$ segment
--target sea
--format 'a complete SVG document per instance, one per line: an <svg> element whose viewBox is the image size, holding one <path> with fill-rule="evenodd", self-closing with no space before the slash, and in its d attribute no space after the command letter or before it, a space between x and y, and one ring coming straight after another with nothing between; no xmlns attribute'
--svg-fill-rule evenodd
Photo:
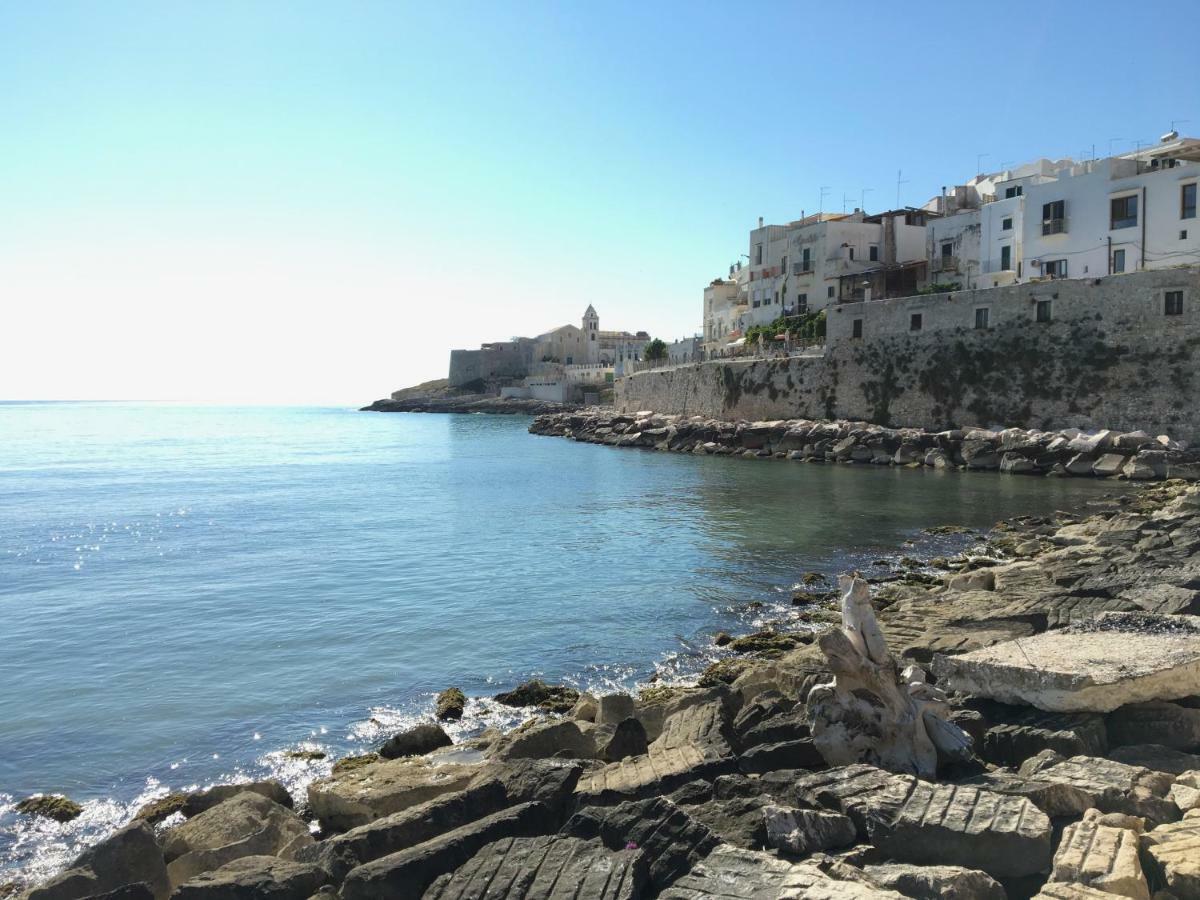
<svg viewBox="0 0 1200 900"><path fill-rule="evenodd" d="M437 692L458 685L470 698L464 720L448 728L456 740L493 726L512 727L529 714L493 703L490 697L534 676L600 693L684 681L721 656L713 635L799 625L790 594L806 572L886 571L902 553L920 559L961 550L977 537L927 533L941 524L985 529L1004 517L1078 508L1115 487L1097 481L709 457L617 449L528 434L529 418L517 416L365 413L350 408L254 407L120 403L0 403L0 880L44 878L63 868L81 850L129 820L142 803L175 790L260 777L279 778L298 796L340 756L365 752L399 729L431 717ZM33 793L64 793L84 805L81 817L65 825L16 813L14 803ZM322 750L324 760L296 760L293 750Z"/></svg>

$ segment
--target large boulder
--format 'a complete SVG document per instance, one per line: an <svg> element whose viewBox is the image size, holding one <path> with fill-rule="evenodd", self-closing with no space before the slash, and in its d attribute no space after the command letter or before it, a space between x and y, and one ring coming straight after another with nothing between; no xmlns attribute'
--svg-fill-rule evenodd
<svg viewBox="0 0 1200 900"><path fill-rule="evenodd" d="M397 760L370 762L336 772L330 777L312 782L308 788L309 807L325 828L335 831L346 830L416 805L444 794L464 788L479 771L477 766L448 763L434 766L422 758L406 758Z"/></svg>
<svg viewBox="0 0 1200 900"><path fill-rule="evenodd" d="M300 849L314 843L306 823L290 810L254 792L243 792L201 813L169 831L164 840L163 850L171 885L177 886L204 872L215 870L236 859L248 856L266 855L292 859Z"/></svg>
<svg viewBox="0 0 1200 900"><path fill-rule="evenodd" d="M1000 884L984 872L955 866L918 866L895 863L866 866L864 870L867 876L882 887L889 888L915 900L1007 900L1007 894Z"/></svg>
<svg viewBox="0 0 1200 900"><path fill-rule="evenodd" d="M995 645L956 656L937 656L934 667L941 685L977 696L1052 711L1068 712L1079 711L1109 712L1127 704L1180 698L1200 694L1200 625L1191 616L1161 616L1145 613L1103 613L1093 621L1015 641Z"/></svg>
<svg viewBox="0 0 1200 900"><path fill-rule="evenodd" d="M567 686L549 684L537 679L523 683L513 690L496 695L493 699L502 704L515 707L535 707L544 711L567 714L579 699L579 692Z"/></svg>
<svg viewBox="0 0 1200 900"><path fill-rule="evenodd" d="M1174 776L1101 758L1080 756L1064 759L1051 751L1044 751L1022 764L1019 775L1042 781L1060 784L1082 792L1088 799L1089 805L1103 812L1141 816L1151 823L1173 821L1179 818L1179 810L1168 797Z"/></svg>
<svg viewBox="0 0 1200 900"><path fill-rule="evenodd" d="M28 892L28 900L73 900L108 893L131 885L146 884L156 900L165 900L170 891L167 869L161 848L151 827L143 821L135 821L88 849L73 862L68 870Z"/></svg>
<svg viewBox="0 0 1200 900"><path fill-rule="evenodd" d="M1194 813L1182 821L1159 826L1141 836L1140 841L1142 856L1152 881L1163 886L1180 900L1200 900L1200 819Z"/></svg>
<svg viewBox="0 0 1200 900"><path fill-rule="evenodd" d="M765 825L768 845L776 850L800 857L819 851L843 847L854 843L857 838L857 831L853 822L846 816L840 813L766 805L761 810Z"/></svg>
<svg viewBox="0 0 1200 900"><path fill-rule="evenodd" d="M1091 809L1082 821L1067 826L1053 860L1051 881L1083 884L1135 900L1149 900L1150 892L1138 856L1140 820L1124 816L1107 816Z"/></svg>
<svg viewBox="0 0 1200 900"><path fill-rule="evenodd" d="M326 882L328 875L318 866L283 859L273 856L249 856L235 860L213 871L201 874L179 886L171 896L172 900L306 900Z"/></svg>
<svg viewBox="0 0 1200 900"><path fill-rule="evenodd" d="M385 759L395 759L404 757L425 755L443 747L452 746L452 740L440 726L432 723L422 723L393 736L378 751L379 755Z"/></svg>
<svg viewBox="0 0 1200 900"><path fill-rule="evenodd" d="M596 744L590 733L584 731L576 720L566 718L552 721L541 721L533 720L506 735L489 750L491 758L502 759L565 757L576 759L593 759L596 755Z"/></svg>

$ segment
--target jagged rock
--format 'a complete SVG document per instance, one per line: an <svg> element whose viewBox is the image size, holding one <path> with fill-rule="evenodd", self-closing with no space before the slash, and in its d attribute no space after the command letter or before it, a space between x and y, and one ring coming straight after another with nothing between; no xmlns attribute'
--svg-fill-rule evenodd
<svg viewBox="0 0 1200 900"><path fill-rule="evenodd" d="M509 797L499 780L489 779L464 789L445 795L331 837L299 852L298 859L316 863L339 881L353 868L381 857L407 849L500 811L509 805Z"/></svg>
<svg viewBox="0 0 1200 900"><path fill-rule="evenodd" d="M599 758L607 762L616 762L631 757L648 753L648 745L645 728L637 718L629 717L617 723L611 736L597 746L596 753Z"/></svg>
<svg viewBox="0 0 1200 900"><path fill-rule="evenodd" d="M1090 713L1058 714L1028 708L1014 709L1008 708L990 715L994 722L999 716L1002 720L990 728L985 734L979 756L996 765L1019 765L1026 759L1046 749L1050 749L1064 756L1087 755L1104 755L1107 749L1105 721L1101 715Z"/></svg>
<svg viewBox="0 0 1200 900"><path fill-rule="evenodd" d="M1105 891L1073 883L1049 882L1044 885L1039 893L1034 896L1033 900L1112 900L1113 895Z"/></svg>
<svg viewBox="0 0 1200 900"><path fill-rule="evenodd" d="M811 740L811 729L804 719L805 711L802 707L792 712L772 717L755 725L739 736L739 744L748 751L758 745L786 743Z"/></svg>
<svg viewBox="0 0 1200 900"><path fill-rule="evenodd" d="M713 759L691 744L676 748L656 751L605 766L581 777L576 788L582 802L606 803L619 799L633 799L655 794L666 794L685 783L699 778L710 779L734 769L734 758Z"/></svg>
<svg viewBox="0 0 1200 900"><path fill-rule="evenodd" d="M743 753L738 761L739 770L747 774L761 774L777 770L808 769L824 768L825 764L824 759L810 738L781 742L755 746Z"/></svg>
<svg viewBox="0 0 1200 900"><path fill-rule="evenodd" d="M27 815L44 817L63 823L71 821L79 816L82 812L82 807L77 803L62 795L35 795L19 801L15 806L16 812Z"/></svg>
<svg viewBox="0 0 1200 900"><path fill-rule="evenodd" d="M587 807L575 814L563 827L562 834L587 840L597 838L610 849L620 849L632 843L645 854L649 868L650 881L658 889L665 887L689 869L696 861L709 853L720 841L707 827L665 798L656 797L644 800L622 803L613 807Z"/></svg>
<svg viewBox="0 0 1200 900"><path fill-rule="evenodd" d="M659 900L787 900L903 900L901 894L858 881L843 881L832 878L814 864L793 864L766 853L749 851L722 844L659 895Z"/></svg>
<svg viewBox="0 0 1200 900"><path fill-rule="evenodd" d="M1183 751L1200 749L1200 708L1191 708L1168 702L1154 702L1125 706L1110 713L1107 717L1108 740L1112 746L1147 743L1156 744Z"/></svg>
<svg viewBox="0 0 1200 900"><path fill-rule="evenodd" d="M179 886L172 895L172 900L275 900L307 900L329 877L319 866L286 860L268 855L241 857L213 871L201 874Z"/></svg>
<svg viewBox="0 0 1200 900"><path fill-rule="evenodd" d="M1158 826L1140 837L1142 859L1152 882L1163 885L1180 900L1200 900L1200 818L1190 817L1182 821Z"/></svg>
<svg viewBox="0 0 1200 900"><path fill-rule="evenodd" d="M636 707L634 699L629 694L608 694L600 697L597 702L597 713L595 719L596 724L601 725L610 724L615 725L626 719L634 716Z"/></svg>
<svg viewBox="0 0 1200 900"><path fill-rule="evenodd" d="M1000 884L984 872L955 866L919 866L892 863L866 866L864 870L867 876L882 887L891 889L916 900L1007 900L1006 892Z"/></svg>
<svg viewBox="0 0 1200 900"><path fill-rule="evenodd" d="M293 799L284 786L274 779L213 786L207 789L186 794L181 811L185 817L191 818L240 794L248 792L257 794L289 809L293 807Z"/></svg>
<svg viewBox="0 0 1200 900"><path fill-rule="evenodd" d="M1177 777L1170 790L1169 797L1182 812L1186 813L1192 810L1200 809L1200 770L1194 770L1183 773Z"/></svg>
<svg viewBox="0 0 1200 900"><path fill-rule="evenodd" d="M731 725L725 704L717 700L685 707L668 715L664 721L662 731L650 747L653 753L690 746L700 749L708 758L717 759L727 758L733 755Z"/></svg>
<svg viewBox="0 0 1200 900"><path fill-rule="evenodd" d="M814 852L843 847L853 844L857 837L857 831L853 822L843 814L817 810L799 809L768 805L761 809L766 828L768 845L773 848L797 856L805 856Z"/></svg>
<svg viewBox="0 0 1200 900"><path fill-rule="evenodd" d="M424 894L425 900L457 900L468 897L485 896L490 900L575 900L585 898L600 900L636 900L642 896L648 881L645 854L636 849L609 850L598 842L560 836L504 839L487 845L454 872L438 878Z"/></svg>
<svg viewBox="0 0 1200 900"><path fill-rule="evenodd" d="M1023 763L1020 769L1021 776L1067 785L1081 791L1089 797L1091 805L1102 812L1121 813L1143 817L1153 823L1172 821L1179 817L1179 811L1167 797L1173 779L1170 775L1101 758L1080 756L1064 759L1048 750Z"/></svg>
<svg viewBox="0 0 1200 900"><path fill-rule="evenodd" d="M393 736L378 751L380 756L385 759L395 759L403 757L424 755L446 746L452 746L452 740L440 726L430 723L423 723Z"/></svg>
<svg viewBox="0 0 1200 900"><path fill-rule="evenodd" d="M167 832L162 851L167 862L167 873L172 886L178 886L202 873L214 870L242 857L265 855L293 859L300 849L313 843L313 838L306 824L292 811L254 792L243 792L191 818Z"/></svg>
<svg viewBox="0 0 1200 900"><path fill-rule="evenodd" d="M865 580L843 576L839 581L842 592L842 627L825 632L818 641L834 675L833 682L815 687L808 693L807 710L814 744L828 765L845 765L865 761L895 771L934 776L939 758L962 759L970 757L971 738L950 721L944 694L926 683L924 673L913 666L901 672L877 623Z"/></svg>
<svg viewBox="0 0 1200 900"><path fill-rule="evenodd" d="M1130 765L1149 769L1155 771L1178 775L1193 769L1200 769L1200 755L1187 753L1160 745L1148 744L1122 746L1114 748L1107 754L1110 759Z"/></svg>
<svg viewBox="0 0 1200 900"><path fill-rule="evenodd" d="M506 838L538 836L556 824L544 804L533 802L519 805L503 810L404 850L384 856L354 868L347 874L340 891L341 900L417 900L438 876L455 870L488 844Z"/></svg>
<svg viewBox="0 0 1200 900"><path fill-rule="evenodd" d="M773 690L760 691L752 701L745 703L734 718L732 724L733 730L739 742L743 741L747 732L766 721L784 716L792 712L796 706L796 700L784 697L779 691Z"/></svg>
<svg viewBox="0 0 1200 900"><path fill-rule="evenodd" d="M1097 811L1091 810L1082 821L1067 826L1053 861L1051 881L1080 883L1135 900L1149 900L1150 892L1138 858L1139 830L1105 824Z"/></svg>
<svg viewBox="0 0 1200 900"><path fill-rule="evenodd" d="M575 789L583 770L583 765L579 761L558 759L517 759L502 762L492 761L482 768L470 784L474 785L495 779L503 785L510 803L514 804L535 801L543 802L548 808L555 809L563 805Z"/></svg>
<svg viewBox="0 0 1200 900"><path fill-rule="evenodd" d="M727 683L719 682L693 688L662 687L643 689L634 714L646 729L648 740L653 743L661 736L666 720L673 715L690 707L719 701L730 716L736 712L740 701ZM749 661L744 661L747 667L754 668Z"/></svg>
<svg viewBox="0 0 1200 900"><path fill-rule="evenodd" d="M78 900L115 891L126 886L146 884L156 900L165 900L170 892L166 866L161 849L150 826L145 821L134 821L90 848L73 861L69 869L27 892L27 900Z"/></svg>
<svg viewBox="0 0 1200 900"><path fill-rule="evenodd" d="M1028 800L964 785L934 784L903 775L894 775L870 766L856 765L810 775L796 781L795 792L806 801L847 814L855 823L861 835L896 860L921 864L948 864L980 869L997 878L1031 875L1048 869L1051 856L1051 831L1049 818Z"/></svg>
<svg viewBox="0 0 1200 900"><path fill-rule="evenodd" d="M688 806L686 810L691 817L707 827L723 841L747 849L762 849L767 843L767 833L762 811L763 797L757 794L753 796L732 796L710 799ZM680 803L679 791L672 795L673 802Z"/></svg>
<svg viewBox="0 0 1200 900"><path fill-rule="evenodd" d="M406 758L392 761L373 761L313 782L308 787L309 807L325 827L335 831L346 830L424 802L440 795L463 789L478 772L478 767L458 764L431 765L424 758Z"/></svg>
<svg viewBox="0 0 1200 900"><path fill-rule="evenodd" d="M575 689L561 685L549 685L539 680L535 679L520 685L512 691L500 693L494 697L496 701L505 705L517 707L535 707L549 712L568 713L578 699L579 693Z"/></svg>
<svg viewBox="0 0 1200 900"><path fill-rule="evenodd" d="M977 650L955 657L937 656L934 667L940 682L959 691L1008 703L1030 705L1048 711L1083 711L1108 712L1131 703L1184 697L1200 693L1200 625L1185 616L1157 616L1146 613L1103 613L1093 622Z"/></svg>
<svg viewBox="0 0 1200 900"><path fill-rule="evenodd" d="M1094 793L1082 789L1070 783L1040 780L1036 777L1025 777L1013 772L999 770L978 775L961 783L1004 794L1026 798L1049 817L1054 818L1079 816L1094 805Z"/></svg>
<svg viewBox="0 0 1200 900"><path fill-rule="evenodd" d="M463 691L457 687L451 687L438 694L436 700L436 717L443 721L456 721L462 718L466 703L466 697Z"/></svg>
<svg viewBox="0 0 1200 900"><path fill-rule="evenodd" d="M508 734L489 750L489 756L500 759L563 757L567 756L578 759L590 759L596 756L596 745L590 734L584 732L574 719L561 719L552 721L533 721Z"/></svg>

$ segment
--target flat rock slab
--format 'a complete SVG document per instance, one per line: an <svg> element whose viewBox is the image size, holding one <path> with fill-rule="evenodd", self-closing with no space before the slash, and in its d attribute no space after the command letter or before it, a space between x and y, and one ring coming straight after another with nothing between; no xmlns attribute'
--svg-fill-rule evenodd
<svg viewBox="0 0 1200 900"><path fill-rule="evenodd" d="M1051 825L1048 817L1025 797L1001 794L967 785L935 784L861 765L832 770L802 778L795 787L800 797L848 815L875 847L898 861L920 864L947 864L982 870L995 878L1019 877L1048 871L1051 860Z"/></svg>
<svg viewBox="0 0 1200 900"><path fill-rule="evenodd" d="M645 854L638 850L611 851L599 842L561 836L504 839L485 846L466 863L451 874L438 878L424 894L425 900L458 900L470 897L486 897L490 900L572 900L591 898L598 900L635 900L642 895L648 882Z"/></svg>
<svg viewBox="0 0 1200 900"><path fill-rule="evenodd" d="M996 721L985 733L979 755L989 762L1003 766L1018 766L1026 759L1045 749L1050 749L1064 756L1088 755L1101 756L1108 749L1104 716L1093 713L1060 714L1029 708L1014 710L1004 709L1003 721Z"/></svg>
<svg viewBox="0 0 1200 900"><path fill-rule="evenodd" d="M1200 900L1200 818L1190 817L1182 821L1157 827L1141 836L1141 848L1147 867L1155 881L1161 883L1180 900Z"/></svg>
<svg viewBox="0 0 1200 900"><path fill-rule="evenodd" d="M463 789L480 770L477 766L456 764L432 765L423 758L405 758L369 763L311 783L308 788L309 806L324 826L337 831L350 829L432 799L443 794Z"/></svg>
<svg viewBox="0 0 1200 900"><path fill-rule="evenodd" d="M270 898L274 900L307 900L328 878L327 873L317 866L262 855L244 857L213 871L202 874L180 885L171 896L176 900L253 900L257 898Z"/></svg>
<svg viewBox="0 0 1200 900"><path fill-rule="evenodd" d="M1200 624L1188 616L1161 616L1145 613L1104 613L1091 622L979 649L959 656L937 656L933 664L941 686L978 696L1055 712L1109 712L1127 704L1181 698L1200 693Z"/></svg>
<svg viewBox="0 0 1200 900"><path fill-rule="evenodd" d="M1007 900L1007 894L1001 885L984 872L955 866L919 866L894 864L868 865L865 869L866 874L874 881L884 887L896 890L908 897L923 900Z"/></svg>
<svg viewBox="0 0 1200 900"><path fill-rule="evenodd" d="M575 790L581 802L611 802L642 797L652 794L668 793L686 782L701 778L708 780L733 770L737 764L735 759L713 759L696 745L687 745L673 749L660 750L607 765L580 778Z"/></svg>
<svg viewBox="0 0 1200 900"><path fill-rule="evenodd" d="M1160 772L1178 775L1188 771L1200 769L1200 755L1176 750L1162 745L1150 744L1139 744L1114 748L1106 754L1112 760Z"/></svg>
<svg viewBox="0 0 1200 900"><path fill-rule="evenodd" d="M769 854L721 845L684 875L658 895L661 900L812 900L901 900L902 894L861 882L835 880L812 864L793 864Z"/></svg>
<svg viewBox="0 0 1200 900"><path fill-rule="evenodd" d="M1021 766L1020 776L1061 785L1082 793L1090 806L1102 812L1120 813L1143 817L1149 822L1173 821L1179 818L1179 810L1168 796L1174 778L1170 775L1106 759L1082 756L1063 759L1047 751L1027 761Z"/></svg>

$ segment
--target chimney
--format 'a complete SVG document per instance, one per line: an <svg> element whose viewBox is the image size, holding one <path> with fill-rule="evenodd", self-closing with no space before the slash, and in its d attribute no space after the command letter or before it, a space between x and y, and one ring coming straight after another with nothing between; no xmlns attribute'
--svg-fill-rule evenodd
<svg viewBox="0 0 1200 900"><path fill-rule="evenodd" d="M764 224L764 219L762 216L758 217L758 228L762 228Z"/></svg>

